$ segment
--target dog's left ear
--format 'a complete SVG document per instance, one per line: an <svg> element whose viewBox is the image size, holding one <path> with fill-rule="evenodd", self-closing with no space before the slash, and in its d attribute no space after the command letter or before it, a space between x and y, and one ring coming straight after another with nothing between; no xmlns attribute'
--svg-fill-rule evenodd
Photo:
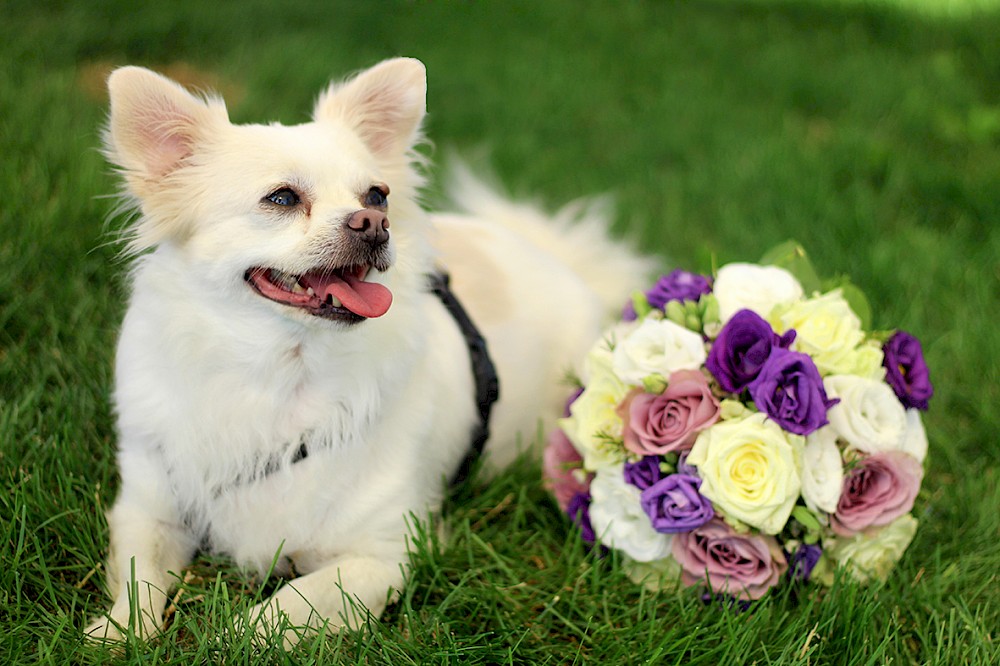
<svg viewBox="0 0 1000 666"><path fill-rule="evenodd" d="M426 69L420 61L412 58L397 58L385 61L361 73L344 83L331 85L318 99L313 116L315 121L338 120L346 123L358 132L369 149L378 157L389 158L403 155L417 140L426 107Z"/></svg>

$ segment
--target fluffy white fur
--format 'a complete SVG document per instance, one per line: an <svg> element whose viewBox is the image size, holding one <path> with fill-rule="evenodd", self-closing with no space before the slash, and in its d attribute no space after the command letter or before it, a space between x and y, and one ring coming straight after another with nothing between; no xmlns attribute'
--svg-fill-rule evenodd
<svg viewBox="0 0 1000 666"><path fill-rule="evenodd" d="M510 204L465 174L452 190L464 213L428 216L415 201L421 182L412 148L420 138L426 86L421 62L397 58L380 64L321 94L311 122L296 126L230 124L222 101L195 97L176 84L143 68L122 67L108 79L112 105L105 150L124 178L126 199L139 210L128 234L134 261L131 298L119 341L114 398L118 415L121 492L108 516L111 538L107 578L114 605L86 630L90 636L120 639L131 618L140 634L151 635L161 626L167 591L199 546L206 544L247 566L267 571L279 550L278 570L301 573L252 614L262 629L285 613L292 625L335 628L354 621L351 598L377 615L403 582L410 512L422 516L440 506L444 485L466 451L477 416L469 355L454 321L425 286L425 275L444 264L457 293L485 335L500 375L501 399L494 409L488 453L491 466L503 465L561 411L564 373L576 366L607 320L649 272L650 264L607 238L605 218L592 208L569 208L551 221L531 207ZM344 224L372 183L388 184L392 266L368 277L389 287L394 300L386 315L348 326L264 298L243 280L248 268L263 265L298 274L331 257L343 241ZM303 193L303 206L287 212L261 202L286 184ZM309 446L309 458L289 465L301 440ZM279 471L262 477L263 465L280 458Z"/></svg>

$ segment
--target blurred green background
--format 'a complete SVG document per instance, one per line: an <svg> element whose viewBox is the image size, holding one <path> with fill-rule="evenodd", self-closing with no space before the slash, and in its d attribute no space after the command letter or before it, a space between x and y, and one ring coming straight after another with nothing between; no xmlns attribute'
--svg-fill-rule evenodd
<svg viewBox="0 0 1000 666"><path fill-rule="evenodd" d="M988 663L998 656L1000 541L1000 417L1000 230L1000 3L989 0L606 2L560 0L495 2L6 2L0 4L0 453L0 663L99 662L111 656L78 643L85 618L104 606L98 592L107 533L100 512L115 496L113 423L108 398L114 342L127 291L108 223L117 184L97 149L106 107L102 79L113 65L140 64L226 96L234 122L306 121L316 94L328 81L395 55L417 56L427 64L430 153L437 160L454 151L487 166L512 192L554 208L578 196L610 193L618 200L616 229L664 258L664 265L708 271L715 261L752 260L789 237L802 242L821 274L850 274L873 303L876 327L903 327L922 339L938 393L925 420L931 440L929 471L917 509L923 527L892 581L881 589L836 588L823 604L782 599L765 602L752 616L720 613L687 594L646 597L624 581L614 564L584 554L539 486L537 466L529 460L453 507L454 534L437 548L416 554L411 593L365 636L343 636L305 648L348 662L612 663L655 657L670 663ZM220 562L201 562L190 583L192 603L163 640L121 658L152 662L235 661L247 644L207 648L205 639L258 585ZM261 649L254 664L293 658Z"/></svg>

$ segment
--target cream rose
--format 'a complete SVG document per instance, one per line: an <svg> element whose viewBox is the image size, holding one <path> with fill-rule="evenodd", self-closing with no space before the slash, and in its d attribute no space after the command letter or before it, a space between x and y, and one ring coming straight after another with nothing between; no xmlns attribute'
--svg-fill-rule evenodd
<svg viewBox="0 0 1000 666"><path fill-rule="evenodd" d="M637 584L641 585L650 591L674 590L678 587L682 572L680 565L672 556L648 562L639 562L625 557L623 568L630 580Z"/></svg>
<svg viewBox="0 0 1000 666"><path fill-rule="evenodd" d="M618 342L612 353L612 367L621 379L633 385L641 385L644 378L654 374L666 376L677 370L698 370L707 357L704 341L700 335L669 320L646 317L641 325Z"/></svg>
<svg viewBox="0 0 1000 666"><path fill-rule="evenodd" d="M791 349L810 355L822 375L843 374L856 365L855 350L864 338L860 320L843 297L840 289L825 294L796 302L786 308L781 308L772 324L781 334L794 328L796 336Z"/></svg>
<svg viewBox="0 0 1000 666"><path fill-rule="evenodd" d="M623 423L616 410L629 389L617 377L611 368L611 353L596 347L585 359L586 388L570 407L570 417L560 420L559 425L582 456L584 468L590 471L624 461L627 452L621 442Z"/></svg>
<svg viewBox="0 0 1000 666"><path fill-rule="evenodd" d="M859 346L845 357L843 365L843 374L853 375L878 381L884 381L887 374L883 365L884 354L877 341L867 341Z"/></svg>
<svg viewBox="0 0 1000 666"><path fill-rule="evenodd" d="M904 408L890 387L883 382L850 375L834 375L824 379L824 385L829 398L837 398L841 401L829 410L827 416L831 425L840 437L846 441L850 447L869 453L901 449L907 430L907 420Z"/></svg>
<svg viewBox="0 0 1000 666"><path fill-rule="evenodd" d="M640 500L641 492L637 487L625 482L622 463L598 470L590 486L591 500L589 515L594 532L599 542L611 548L620 550L637 562L649 562L666 557L671 551L671 535L658 533L653 528L649 517L643 509Z"/></svg>
<svg viewBox="0 0 1000 666"><path fill-rule="evenodd" d="M918 522L912 515L906 514L880 529L867 531L850 538L838 538L833 546L827 552L835 561L846 567L853 577L861 582L866 582L872 579L883 580L887 577L911 542L917 529Z"/></svg>
<svg viewBox="0 0 1000 666"><path fill-rule="evenodd" d="M843 486L844 474L842 458L836 442L836 434L828 425L806 437L804 448L801 479L803 499L810 510L832 513L836 510Z"/></svg>
<svg viewBox="0 0 1000 666"><path fill-rule="evenodd" d="M687 464L696 466L703 481L700 491L727 517L754 527L767 534L776 534L783 528L801 491L800 470L803 438L787 433L761 413L753 413L743 418L717 423L700 434L687 458Z"/></svg>
<svg viewBox="0 0 1000 666"><path fill-rule="evenodd" d="M724 325L738 310L749 309L766 319L775 306L795 302L803 297L803 289L797 280L786 270L772 266L762 266L744 263L730 263L720 268L713 287L713 294L718 302L720 319Z"/></svg>

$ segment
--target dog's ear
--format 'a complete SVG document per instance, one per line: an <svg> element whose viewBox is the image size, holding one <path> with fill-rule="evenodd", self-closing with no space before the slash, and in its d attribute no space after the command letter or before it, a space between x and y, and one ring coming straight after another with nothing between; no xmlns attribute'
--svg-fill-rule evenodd
<svg viewBox="0 0 1000 666"><path fill-rule="evenodd" d="M397 58L385 61L361 73L344 83L331 85L318 99L313 116L315 121L338 120L344 122L356 130L370 150L378 157L387 158L403 155L417 140L425 112L426 86L426 73L424 65L418 60L410 58Z"/></svg>
<svg viewBox="0 0 1000 666"><path fill-rule="evenodd" d="M147 69L129 66L117 69L109 76L108 85L111 104L110 118L104 138L105 150L109 160L121 167L130 175L152 183L177 169L194 151L197 144L220 122L229 122L224 105L219 99L207 102L192 95L178 84Z"/></svg>

